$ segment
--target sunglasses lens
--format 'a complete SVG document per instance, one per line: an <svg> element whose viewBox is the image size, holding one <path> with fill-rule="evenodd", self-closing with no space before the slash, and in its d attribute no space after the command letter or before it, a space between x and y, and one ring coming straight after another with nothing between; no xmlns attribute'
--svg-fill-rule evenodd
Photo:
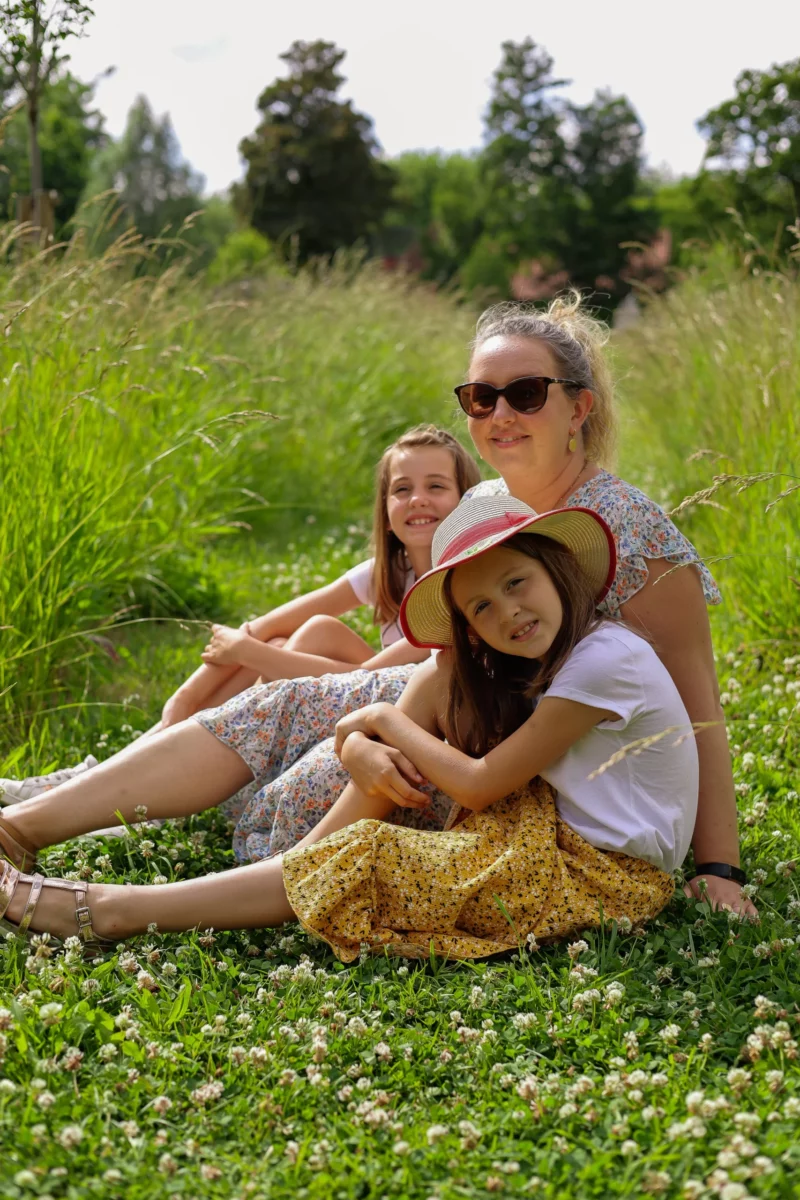
<svg viewBox="0 0 800 1200"><path fill-rule="evenodd" d="M489 385L478 382L465 385L459 390L458 395L461 405L467 415L478 419L488 416L494 409L498 394L496 390Z"/></svg>
<svg viewBox="0 0 800 1200"><path fill-rule="evenodd" d="M547 396L547 383L543 378L532 377L517 380L510 384L505 391L506 398L510 406L522 414L530 414L540 410L544 406Z"/></svg>

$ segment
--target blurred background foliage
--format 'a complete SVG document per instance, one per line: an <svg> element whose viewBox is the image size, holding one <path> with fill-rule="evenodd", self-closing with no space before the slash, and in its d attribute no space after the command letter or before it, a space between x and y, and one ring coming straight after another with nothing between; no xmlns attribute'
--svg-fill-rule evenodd
<svg viewBox="0 0 800 1200"><path fill-rule="evenodd" d="M572 283L595 294L599 307L611 312L633 291L638 299L666 290L689 268L715 256L720 247L755 249L775 266L788 262L800 205L800 58L738 75L732 94L696 121L708 145L702 166L695 177L671 178L644 165L642 125L631 98L602 90L583 106L565 98L566 83L545 48L530 39L504 43L485 111L483 145L472 153L417 150L386 159L370 118L341 97L345 51L327 41L295 42L282 57L286 71L266 86L257 101L259 124L240 146L245 175L226 195L203 196L204 180L183 157L168 114L156 115L144 95L137 98L120 139L109 138L93 100L93 88L61 66L43 89L38 113L44 185L56 193L56 237L68 237L79 227L99 254L125 226L148 238L171 237L170 250L148 256L148 271L174 260L176 230L181 228L181 245L198 271L216 262L212 278L242 277L269 257L292 268L355 246L390 270L408 273L481 301L511 297L540 302ZM4 139L0 156L0 210L12 218L15 196L30 189L24 94L0 62L0 110Z"/></svg>

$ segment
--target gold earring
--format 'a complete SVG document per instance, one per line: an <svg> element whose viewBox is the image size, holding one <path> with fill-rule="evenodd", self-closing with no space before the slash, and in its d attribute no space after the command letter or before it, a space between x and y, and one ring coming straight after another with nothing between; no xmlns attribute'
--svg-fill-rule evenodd
<svg viewBox="0 0 800 1200"><path fill-rule="evenodd" d="M573 454L577 448L577 444L575 436L576 430L570 430L570 435L568 443L568 451Z"/></svg>

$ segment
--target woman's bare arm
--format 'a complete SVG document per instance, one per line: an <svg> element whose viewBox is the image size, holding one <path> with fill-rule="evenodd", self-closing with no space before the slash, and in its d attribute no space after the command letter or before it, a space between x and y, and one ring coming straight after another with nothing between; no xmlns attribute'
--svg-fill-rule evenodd
<svg viewBox="0 0 800 1200"><path fill-rule="evenodd" d="M699 766L699 793L697 817L692 845L696 863L716 861L739 865L739 851L736 803L730 755L716 674L708 615L699 572L694 566L676 568L668 560L647 560L649 575L646 585L621 608L621 615L635 628L640 628L652 639L655 649L674 681L692 722L710 725L697 734ZM742 899L739 884L713 876L705 876L705 882L712 902L731 906L753 915L755 907Z"/></svg>

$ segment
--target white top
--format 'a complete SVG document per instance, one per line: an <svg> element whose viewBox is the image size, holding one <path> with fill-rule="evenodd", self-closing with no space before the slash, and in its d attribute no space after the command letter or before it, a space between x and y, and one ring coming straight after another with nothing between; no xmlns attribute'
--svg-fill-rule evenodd
<svg viewBox="0 0 800 1200"><path fill-rule="evenodd" d="M373 585L374 557L359 564L346 572L346 577L361 604L374 606L375 601ZM380 631L381 644L384 649L404 638L398 619L381 626ZM408 591L415 581L416 577L411 567L407 566L404 584L404 595Z"/></svg>
<svg viewBox="0 0 800 1200"><path fill-rule="evenodd" d="M579 643L544 695L548 697L561 697L619 714L617 720L603 720L540 775L557 790L556 804L561 818L594 847L640 857L669 873L680 866L687 852L694 826L698 799L698 757L690 719L672 679L651 646L628 629L607 620ZM630 753L591 781L587 777L622 748L667 730L671 731L636 754Z"/></svg>

